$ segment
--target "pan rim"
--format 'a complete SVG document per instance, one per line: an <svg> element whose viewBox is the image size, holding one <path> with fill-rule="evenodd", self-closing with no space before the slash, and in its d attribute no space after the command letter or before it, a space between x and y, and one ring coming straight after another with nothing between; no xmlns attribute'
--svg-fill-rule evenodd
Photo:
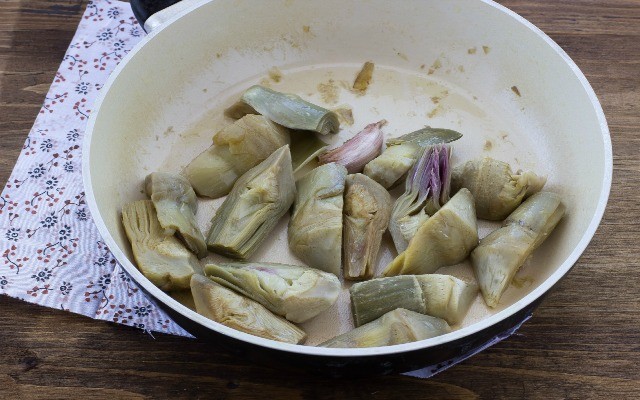
<svg viewBox="0 0 640 400"><path fill-rule="evenodd" d="M426 349L445 344L474 335L483 330L497 324L524 309L546 293L562 278L567 274L584 251L594 235L603 217L611 189L613 166L612 148L609 128L601 105L593 89L580 69L565 51L551 38L522 16L491 0L478 0L505 14L526 27L543 40L560 56L580 82L591 103L599 124L604 146L604 175L595 213L577 245L561 265L549 277L530 293L511 305L491 316L468 326L447 334L425 340L403 344L383 347L342 349L290 344L262 338L227 327L200 315L179 303L147 280L128 259L112 237L100 214L91 183L90 152L93 132L100 108L110 89L131 58L148 42L173 22L185 15L215 0L205 0L184 10L171 18L162 26L154 30L137 44L112 72L103 87L94 104L94 111L89 117L83 143L82 173L87 203L99 232L116 259L138 284L159 302L188 319L218 333L246 343L275 350L302 355L326 357L372 357L404 353Z"/></svg>

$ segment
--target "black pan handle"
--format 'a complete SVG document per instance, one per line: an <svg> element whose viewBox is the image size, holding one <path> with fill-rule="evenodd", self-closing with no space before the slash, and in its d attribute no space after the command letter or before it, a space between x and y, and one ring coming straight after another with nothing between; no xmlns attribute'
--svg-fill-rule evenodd
<svg viewBox="0 0 640 400"><path fill-rule="evenodd" d="M143 28L144 30L145 23L152 15L179 2L181 0L130 0L130 4L135 17Z"/></svg>

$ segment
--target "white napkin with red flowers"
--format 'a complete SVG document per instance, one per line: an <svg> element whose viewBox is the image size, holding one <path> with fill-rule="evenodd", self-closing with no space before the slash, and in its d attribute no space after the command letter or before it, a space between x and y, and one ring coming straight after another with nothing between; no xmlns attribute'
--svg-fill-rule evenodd
<svg viewBox="0 0 640 400"><path fill-rule="evenodd" d="M2 251L0 263L0 293L34 303L153 331L182 335L189 335L168 317L128 276L106 248L90 215L85 201L81 172L81 145L88 116L95 98L112 70L143 36L144 32L133 16L128 4L119 1L100 0L89 3L16 164L0 198L0 244Z"/></svg>

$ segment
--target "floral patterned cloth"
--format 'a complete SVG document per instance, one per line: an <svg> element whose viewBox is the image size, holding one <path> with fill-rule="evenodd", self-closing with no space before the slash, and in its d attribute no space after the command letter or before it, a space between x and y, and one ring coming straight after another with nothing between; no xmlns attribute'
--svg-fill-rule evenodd
<svg viewBox="0 0 640 400"><path fill-rule="evenodd" d="M0 293L34 303L148 330L188 336L187 332L175 323L149 298L136 285L111 255L92 220L86 203L81 174L81 146L86 123L94 100L111 71L144 35L127 3L107 0L89 2L76 33L50 88L36 121L25 143L16 165L0 197L0 249L2 256L0 263Z"/></svg>
<svg viewBox="0 0 640 400"><path fill-rule="evenodd" d="M152 331L187 336L191 336L167 316L154 301L145 295L116 261L101 238L86 205L81 173L81 145L87 120L94 100L111 71L144 35L127 3L109 0L96 0L89 3L70 46L57 73L10 177L0 197L0 293L29 302ZM406 374L425 379L452 366L511 335L520 325L469 351L465 356Z"/></svg>

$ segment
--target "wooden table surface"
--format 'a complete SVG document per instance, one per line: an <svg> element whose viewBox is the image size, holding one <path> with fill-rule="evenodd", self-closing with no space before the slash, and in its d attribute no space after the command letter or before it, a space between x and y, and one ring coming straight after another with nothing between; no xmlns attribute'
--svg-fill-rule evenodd
<svg viewBox="0 0 640 400"><path fill-rule="evenodd" d="M0 298L0 398L213 398L400 398L573 398L640 398L640 205L640 0L562 0L509 0L500 2L530 20L562 46L584 72L601 101L610 126L614 153L614 178L609 205L596 236L570 274L551 293L520 333L430 380L393 376L347 381L334 381L301 373L284 373L234 358L204 342L162 335L152 338L138 330L37 306L5 297ZM79 0L1 0L0 5L0 181L6 182L87 2Z"/></svg>

